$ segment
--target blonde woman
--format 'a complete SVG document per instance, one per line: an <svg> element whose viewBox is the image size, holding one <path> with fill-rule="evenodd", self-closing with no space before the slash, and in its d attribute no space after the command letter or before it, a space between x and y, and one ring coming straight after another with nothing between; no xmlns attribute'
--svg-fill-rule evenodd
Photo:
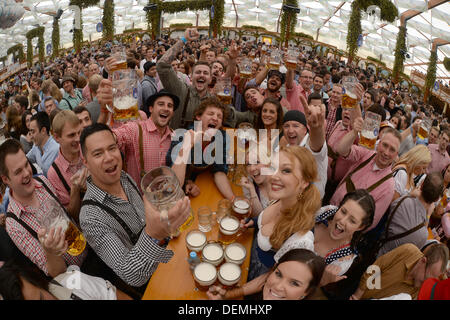
<svg viewBox="0 0 450 320"><path fill-rule="evenodd" d="M269 179L270 184L269 195L271 199L279 199L261 212L257 218L257 224L253 220L243 226L246 227L256 225L258 230L257 235L257 243L252 250L252 254L248 281L268 271L275 264L274 255L286 240L295 234L298 238L303 240L303 248L314 251L314 236L311 230L314 226L315 220L315 213L321 206L320 192L314 184L318 177L317 166L313 156L308 149L298 146L282 147L279 153L279 160L276 172Z"/></svg>
<svg viewBox="0 0 450 320"><path fill-rule="evenodd" d="M413 191L423 180L428 166L431 161L431 155L429 149L424 145L416 145L416 146L401 156L394 166L393 168L395 184L394 200Z"/></svg>

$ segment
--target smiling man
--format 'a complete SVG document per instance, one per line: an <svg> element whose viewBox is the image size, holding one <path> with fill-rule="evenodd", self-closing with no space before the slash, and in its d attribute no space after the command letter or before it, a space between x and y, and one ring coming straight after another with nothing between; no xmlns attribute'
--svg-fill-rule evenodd
<svg viewBox="0 0 450 320"><path fill-rule="evenodd" d="M140 182L144 172L147 172L156 167L165 165L165 157L171 143L171 136L173 131L169 128L169 123L178 107L180 103L179 97L163 89L156 94L149 97L146 103L151 114L150 118L144 121L131 121L121 126L113 131L117 137L117 142L120 149L125 156L127 171L140 188ZM100 116L98 122L102 123L106 123L108 112L105 108L105 104L112 104L113 96L112 92L111 81L104 79L100 85L100 93L98 97L102 107L102 111Z"/></svg>

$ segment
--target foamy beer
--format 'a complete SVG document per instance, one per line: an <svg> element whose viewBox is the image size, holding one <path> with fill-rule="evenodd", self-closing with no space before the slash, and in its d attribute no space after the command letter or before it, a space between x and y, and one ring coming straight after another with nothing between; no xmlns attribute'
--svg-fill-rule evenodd
<svg viewBox="0 0 450 320"><path fill-rule="evenodd" d="M248 58L243 58L239 66L240 73L240 77L243 78L250 78L252 74L251 69L252 61Z"/></svg>
<svg viewBox="0 0 450 320"><path fill-rule="evenodd" d="M112 72L113 99L113 106L114 112L113 116L115 121L127 121L139 119L138 105L137 82L137 76L135 70L120 70Z"/></svg>
<svg viewBox="0 0 450 320"><path fill-rule="evenodd" d="M215 266L217 266L221 263L222 263L224 256L224 252L222 247L220 243L214 242L210 242L203 247L202 254L202 260L211 264Z"/></svg>
<svg viewBox="0 0 450 320"><path fill-rule="evenodd" d="M352 76L346 76L342 78L342 83L344 90L344 94L342 100L342 108L351 109L352 109L356 108L358 101L357 96L355 91L355 87L358 82L357 78Z"/></svg>
<svg viewBox="0 0 450 320"><path fill-rule="evenodd" d="M217 97L223 104L228 105L232 103L232 97L230 93L229 95L224 93L223 93L219 93L218 92Z"/></svg>
<svg viewBox="0 0 450 320"><path fill-rule="evenodd" d="M237 238L240 224L239 220L236 217L232 216L225 216L220 220L219 227L219 235L218 239L222 244L227 245L234 242Z"/></svg>
<svg viewBox="0 0 450 320"><path fill-rule="evenodd" d="M280 50L276 49L274 50L272 50L270 55L269 62L269 68L279 70L279 68L281 64L281 54Z"/></svg>
<svg viewBox="0 0 450 320"><path fill-rule="evenodd" d="M381 121L381 116L372 112L368 111L366 114L364 121L363 128L360 135L359 144L360 145L369 149L374 149L379 132Z"/></svg>
<svg viewBox="0 0 450 320"><path fill-rule="evenodd" d="M226 287L231 287L238 283L241 277L241 269L239 265L233 263L229 263L227 262L222 265L219 270L218 275L219 282Z"/></svg>
<svg viewBox="0 0 450 320"><path fill-rule="evenodd" d="M202 232L199 230L192 230L187 234L185 239L186 241L186 245L190 252L191 251L200 252L206 244L207 240L206 235Z"/></svg>
<svg viewBox="0 0 450 320"><path fill-rule="evenodd" d="M200 262L194 269L194 279L197 285L197 288L202 291L207 291L209 287L215 283L217 279L217 271L215 266L207 262Z"/></svg>
<svg viewBox="0 0 450 320"><path fill-rule="evenodd" d="M218 78L214 89L217 97L222 103L228 105L232 103L231 88L231 80L228 76L227 78Z"/></svg>
<svg viewBox="0 0 450 320"><path fill-rule="evenodd" d="M244 261L246 257L247 253L245 248L242 244L238 243L230 243L225 249L225 260L226 262L230 262L239 265L241 265Z"/></svg>
<svg viewBox="0 0 450 320"><path fill-rule="evenodd" d="M432 123L430 119L422 119L420 125L417 135L420 137L418 138L423 139L421 140L428 138L428 136L431 126Z"/></svg>
<svg viewBox="0 0 450 320"><path fill-rule="evenodd" d="M46 228L47 235L51 228L55 228L55 230L61 227L61 231L65 233L65 239L68 243L67 253L73 256L77 256L81 254L84 250L86 246L86 242L85 238L78 228L72 223L66 215L63 210L55 200L51 199L48 202L48 207L49 209L41 219L40 221L41 227Z"/></svg>
<svg viewBox="0 0 450 320"><path fill-rule="evenodd" d="M299 50L295 48L292 48L288 50L287 54L287 58L285 64L287 69L295 70L297 67L297 58L299 54Z"/></svg>
<svg viewBox="0 0 450 320"><path fill-rule="evenodd" d="M112 57L115 58L116 62L112 67L111 65L110 71L111 73L118 70L123 70L127 69L127 63L126 58L127 58L125 49L121 47L113 47L112 50Z"/></svg>
<svg viewBox="0 0 450 320"><path fill-rule="evenodd" d="M245 219L249 216L250 210L250 201L247 199L243 197L237 197L233 200L232 207L234 216L236 216L239 220Z"/></svg>

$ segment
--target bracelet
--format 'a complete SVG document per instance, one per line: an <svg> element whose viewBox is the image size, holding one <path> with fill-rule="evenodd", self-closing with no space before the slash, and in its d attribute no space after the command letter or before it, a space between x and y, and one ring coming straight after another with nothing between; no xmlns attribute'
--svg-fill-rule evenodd
<svg viewBox="0 0 450 320"><path fill-rule="evenodd" d="M187 43L187 39L183 36L182 38L181 36L181 39L185 45Z"/></svg>

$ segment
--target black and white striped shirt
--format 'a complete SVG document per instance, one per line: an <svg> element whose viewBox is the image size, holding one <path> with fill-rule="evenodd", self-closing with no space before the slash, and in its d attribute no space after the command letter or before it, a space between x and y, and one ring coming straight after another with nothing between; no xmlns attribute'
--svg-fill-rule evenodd
<svg viewBox="0 0 450 320"><path fill-rule="evenodd" d="M145 225L145 211L143 201L134 182L123 170L120 179L123 188L128 198L127 202L98 188L92 181L90 176L87 181L87 191L83 200L94 200L114 210L118 215L126 223L133 233L137 235L142 230L134 246L127 233L118 221L107 212L99 207L91 205L84 205L80 212L80 225L88 243L102 260L122 279L128 284L135 287L139 287L145 284L156 269L159 263L166 263L170 260L174 252L158 245L143 229Z"/></svg>

